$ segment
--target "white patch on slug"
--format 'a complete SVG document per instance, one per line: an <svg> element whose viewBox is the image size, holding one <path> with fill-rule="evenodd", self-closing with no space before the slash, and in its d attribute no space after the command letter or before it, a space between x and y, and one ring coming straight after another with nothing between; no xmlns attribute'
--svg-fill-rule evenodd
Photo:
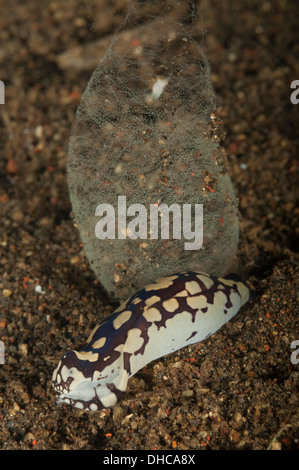
<svg viewBox="0 0 299 470"><path fill-rule="evenodd" d="M140 349L142 347L144 340L141 336L141 330L138 328L133 328L128 331L127 339L125 343L123 351L132 354L136 351Z"/></svg>
<svg viewBox="0 0 299 470"><path fill-rule="evenodd" d="M145 303L147 307L149 307L154 304L160 301L162 299L158 296L154 296L156 295L152 296L148 299L145 300Z"/></svg>
<svg viewBox="0 0 299 470"><path fill-rule="evenodd" d="M169 312L173 312L179 308L179 304L177 300L174 297L163 302L162 305L165 309L165 310Z"/></svg>
<svg viewBox="0 0 299 470"><path fill-rule="evenodd" d="M154 290L158 290L163 289L170 287L173 283L174 280L177 279L178 276L176 275L172 275L174 276L170 276L158 279L153 283L147 285L145 288L146 291Z"/></svg>
<svg viewBox="0 0 299 470"><path fill-rule="evenodd" d="M102 347L103 347L106 342L106 339L107 338L103 337L97 340L93 343L92 342L92 346L94 349L98 349Z"/></svg>
<svg viewBox="0 0 299 470"><path fill-rule="evenodd" d="M175 295L174 297L187 297L189 295L187 291L188 290L184 290L180 292Z"/></svg>
<svg viewBox="0 0 299 470"><path fill-rule="evenodd" d="M185 283L186 290L191 294L189 295L193 295L198 293L202 290L199 284L195 281L190 281Z"/></svg>
<svg viewBox="0 0 299 470"><path fill-rule="evenodd" d="M119 329L121 326L129 320L132 314L132 312L128 310L126 310L118 315L114 320L113 322L113 326L115 329Z"/></svg>
<svg viewBox="0 0 299 470"><path fill-rule="evenodd" d="M161 321L162 317L162 315L158 309L154 307L151 307L143 312L143 317L149 322Z"/></svg>
<svg viewBox="0 0 299 470"><path fill-rule="evenodd" d="M199 274L196 277L202 282L203 282L207 289L208 289L214 285L214 280L207 275Z"/></svg>
<svg viewBox="0 0 299 470"><path fill-rule="evenodd" d="M77 352L79 351L74 351L74 352L79 360L87 360L90 362L95 362L98 360L99 356L99 354L92 351L83 351Z"/></svg>
<svg viewBox="0 0 299 470"><path fill-rule="evenodd" d="M207 306L207 300L205 296L203 295L197 295L199 296L189 297L187 299L187 304L193 309L197 310L208 307Z"/></svg>

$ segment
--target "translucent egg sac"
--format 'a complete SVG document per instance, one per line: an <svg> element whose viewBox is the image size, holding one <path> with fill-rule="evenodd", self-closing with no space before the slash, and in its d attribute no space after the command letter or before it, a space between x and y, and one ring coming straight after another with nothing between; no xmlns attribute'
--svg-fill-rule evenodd
<svg viewBox="0 0 299 470"><path fill-rule="evenodd" d="M237 203L217 133L217 115L215 98L210 79L209 63L194 38L194 29L165 11L130 31L130 17L115 37L105 55L93 73L78 108L70 139L68 167L68 181L72 208L88 260L98 279L111 296L118 298L126 298L147 284L160 277L188 270L201 271L220 276L228 271L236 252L238 241L238 214Z"/></svg>

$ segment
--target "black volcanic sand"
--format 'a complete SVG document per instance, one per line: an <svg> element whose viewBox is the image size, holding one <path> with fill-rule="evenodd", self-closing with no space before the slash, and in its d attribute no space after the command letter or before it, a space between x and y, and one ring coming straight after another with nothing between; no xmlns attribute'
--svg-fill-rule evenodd
<svg viewBox="0 0 299 470"><path fill-rule="evenodd" d="M85 412L69 407L57 408L51 384L52 371L64 352L83 343L94 326L115 308L97 281L88 263L72 218L66 178L67 150L69 134L75 111L92 70L63 69L58 63L59 55L75 46L105 38L125 14L121 7L127 2L117 1L113 10L105 0L49 2L12 0L8 2L2 0L0 23L0 78L6 85L6 105L0 105L1 120L0 201L1 219L0 338L5 344L5 365L0 365L0 449L11 449L294 449L298 448L298 381L299 365L291 362L291 343L299 337L296 280L298 266L296 248L299 210L294 197L299 183L296 171L298 144L298 107L290 102L291 82L299 78L298 61L298 1L229 0L202 2L202 27L208 30L203 46L212 64L212 79L217 95L226 135L223 145L227 151L231 176L240 204L241 236L239 250L240 272L246 272L249 285L256 290L256 296L222 329L202 343L182 350L150 364L131 379L125 399L115 408L99 412Z"/></svg>

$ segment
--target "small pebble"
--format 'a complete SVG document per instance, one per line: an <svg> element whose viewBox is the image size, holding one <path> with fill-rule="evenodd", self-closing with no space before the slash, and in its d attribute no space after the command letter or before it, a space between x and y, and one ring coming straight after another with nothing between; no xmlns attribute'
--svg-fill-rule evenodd
<svg viewBox="0 0 299 470"><path fill-rule="evenodd" d="M116 423L120 421L124 417L124 413L125 413L122 407L120 406L115 406L113 410L113 421Z"/></svg>
<svg viewBox="0 0 299 470"><path fill-rule="evenodd" d="M13 292L9 289L3 289L2 293L4 296L5 297L10 297L12 293Z"/></svg>
<svg viewBox="0 0 299 470"><path fill-rule="evenodd" d="M12 212L11 218L12 218L14 222L20 223L23 219L24 215L21 209L17 208Z"/></svg>
<svg viewBox="0 0 299 470"><path fill-rule="evenodd" d="M26 441L34 441L35 439L34 435L30 432L29 432L24 436L23 440Z"/></svg>
<svg viewBox="0 0 299 470"><path fill-rule="evenodd" d="M241 434L237 431L233 430L231 431L229 436L231 441L235 443L239 442L241 438Z"/></svg>
<svg viewBox="0 0 299 470"><path fill-rule="evenodd" d="M28 354L28 345L26 343L22 343L20 344L19 345L19 349L20 353L24 356L27 356Z"/></svg>
<svg viewBox="0 0 299 470"><path fill-rule="evenodd" d="M35 292L42 294L46 293L44 292L46 291L43 291L40 285L36 285L35 288Z"/></svg>
<svg viewBox="0 0 299 470"><path fill-rule="evenodd" d="M182 393L183 396L186 397L191 397L193 394L193 390L186 389L188 390L184 390Z"/></svg>
<svg viewBox="0 0 299 470"><path fill-rule="evenodd" d="M271 446L271 450L281 450L281 443L278 441L274 441Z"/></svg>

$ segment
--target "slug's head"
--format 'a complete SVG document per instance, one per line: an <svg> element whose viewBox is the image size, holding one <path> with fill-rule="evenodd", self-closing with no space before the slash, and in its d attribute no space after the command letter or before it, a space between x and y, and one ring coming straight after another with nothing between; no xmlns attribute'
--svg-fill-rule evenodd
<svg viewBox="0 0 299 470"><path fill-rule="evenodd" d="M57 405L68 404L78 408L93 411L99 410L113 406L122 398L127 385L128 375L122 366L122 355L120 354L117 360L109 364L105 364L105 367L100 367L102 362L99 358L99 354L92 351L79 351L71 350L63 356L53 373L52 382L53 388L59 394L57 401Z"/></svg>

